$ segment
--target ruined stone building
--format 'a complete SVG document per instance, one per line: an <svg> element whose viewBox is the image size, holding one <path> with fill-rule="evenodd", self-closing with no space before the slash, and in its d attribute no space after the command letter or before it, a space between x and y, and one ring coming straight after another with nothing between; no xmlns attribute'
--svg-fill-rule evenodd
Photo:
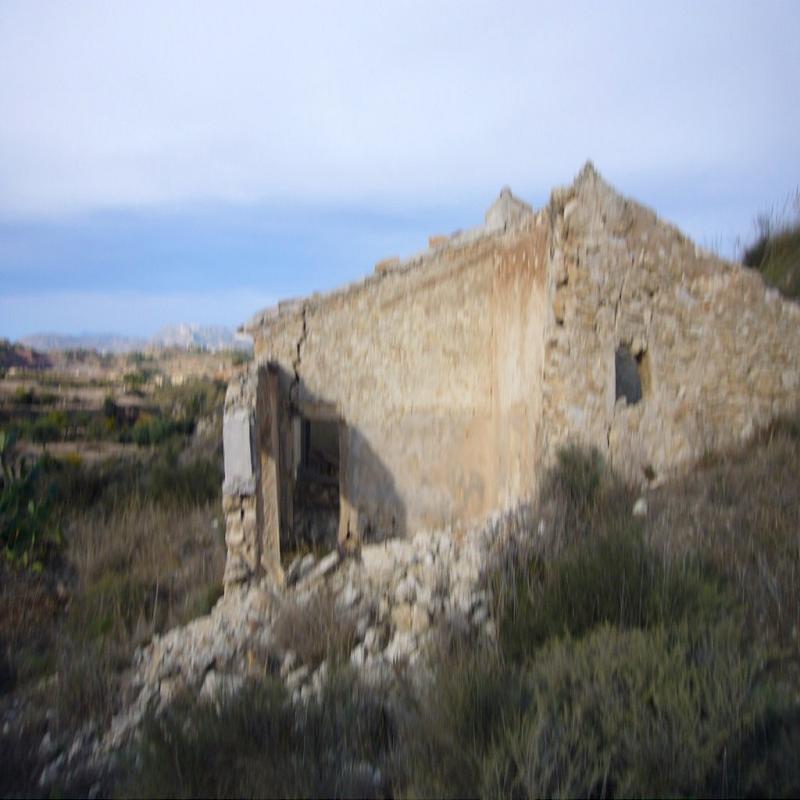
<svg viewBox="0 0 800 800"><path fill-rule="evenodd" d="M800 398L800 308L766 287L757 273L704 252L651 211L617 194L588 163L570 187L554 191L548 206L535 211L504 189L479 228L431 239L428 251L406 261L382 261L368 279L331 293L284 302L255 316L243 329L254 337L254 365L228 388L224 426L225 466L224 502L228 542L227 586L266 573L282 581L281 554L305 543L348 546L445 527L458 531L533 497L542 471L562 443L573 441L597 447L617 470L642 483L656 481L707 452L742 440L777 414L794 410Z"/></svg>

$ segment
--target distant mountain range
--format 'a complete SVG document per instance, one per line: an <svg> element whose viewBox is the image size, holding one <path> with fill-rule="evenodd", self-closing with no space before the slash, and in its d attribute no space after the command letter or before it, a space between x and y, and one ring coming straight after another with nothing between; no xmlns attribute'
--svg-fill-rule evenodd
<svg viewBox="0 0 800 800"><path fill-rule="evenodd" d="M249 350L252 346L250 340L237 335L233 329L220 326L205 326L187 323L163 327L152 338L132 337L113 334L94 334L66 335L51 333L34 334L20 339L20 343L37 351L44 352L83 349L94 350L101 353L125 353L134 351L172 348L189 350L194 349L214 352L221 350L234 349Z"/></svg>
<svg viewBox="0 0 800 800"><path fill-rule="evenodd" d="M152 347L190 349L194 348L211 351L216 351L228 349L250 349L252 344L249 338L239 336L234 329L218 326L203 326L195 324L184 323L164 327L147 343Z"/></svg>

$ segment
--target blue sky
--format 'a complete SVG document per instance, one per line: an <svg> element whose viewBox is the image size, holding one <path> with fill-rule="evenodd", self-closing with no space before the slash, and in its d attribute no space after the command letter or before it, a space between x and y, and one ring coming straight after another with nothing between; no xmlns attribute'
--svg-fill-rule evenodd
<svg viewBox="0 0 800 800"><path fill-rule="evenodd" d="M417 2L385 3L147 2L51 2L0 0L0 335L13 338L37 331L151 333L161 325L182 321L235 325L266 304L360 278L383 256L411 254L425 247L427 236L477 224L503 184L535 205L544 204L553 186L568 183L588 157L619 190L649 205L702 243L732 254L737 236L749 236L754 215L780 205L800 185L800 60L796 48L800 2L590 3Z"/></svg>

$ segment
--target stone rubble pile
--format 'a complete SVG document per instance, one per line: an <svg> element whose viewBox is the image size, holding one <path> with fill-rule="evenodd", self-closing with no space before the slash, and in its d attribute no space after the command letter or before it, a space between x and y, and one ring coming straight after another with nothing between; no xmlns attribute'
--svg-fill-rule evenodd
<svg viewBox="0 0 800 800"><path fill-rule="evenodd" d="M495 515L482 527L457 536L450 530L417 533L411 540L391 540L363 547L358 557L342 558L336 550L318 561L311 555L296 559L286 570L287 586L278 591L265 580L258 585L228 591L209 615L161 636L137 653L130 684L135 699L129 707L115 718L103 744L108 751L118 748L135 730L148 710L162 712L179 693L187 691L206 701L237 690L247 678L271 672L280 676L295 702L305 702L321 691L330 667L326 660L319 665L303 663L296 653L279 642L275 630L280 613L289 605L312 608L311 601L321 593L335 605L335 613L353 622L355 634L348 660L367 684L390 685L398 667L412 666L416 677L424 673L422 658L438 626L445 625L493 639L496 633L485 576L494 554L512 539L534 529L519 511Z"/></svg>

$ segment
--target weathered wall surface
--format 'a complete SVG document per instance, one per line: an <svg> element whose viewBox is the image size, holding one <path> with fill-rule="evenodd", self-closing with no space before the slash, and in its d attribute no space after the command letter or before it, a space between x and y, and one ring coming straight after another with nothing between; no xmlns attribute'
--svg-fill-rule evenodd
<svg viewBox="0 0 800 800"><path fill-rule="evenodd" d="M463 528L533 496L539 475L563 442L574 441L598 447L617 469L636 481L654 480L709 451L745 438L776 415L794 410L800 400L800 307L767 290L758 274L700 251L676 229L657 220L654 213L616 194L588 164L570 188L555 191L548 207L536 214L504 189L481 229L432 240L433 250L409 262L383 261L372 278L333 294L285 303L260 315L248 328L255 338L256 369L229 388L225 434L229 564L227 584L274 564L278 533L292 524L291 485L280 477L292 472L290 410L342 419L340 446L341 499L340 540L349 532L361 541L406 535L424 529ZM634 405L615 397L615 353L620 347L637 360L643 398ZM267 363L272 366L271 400L265 398Z"/></svg>
<svg viewBox="0 0 800 800"><path fill-rule="evenodd" d="M547 228L547 217L528 214L507 231L439 247L420 263L396 268L343 292L288 305L254 332L256 360L277 363L289 380L288 391L300 408L332 407L347 425L344 485L356 532L369 538L403 535L410 531L476 522L495 508L507 506L529 492L535 471L541 407Z"/></svg>
<svg viewBox="0 0 800 800"><path fill-rule="evenodd" d="M280 585L283 578L280 566L280 532L281 504L274 499L280 496L280 467L276 458L279 422L279 374L266 366L255 366L231 382L226 393L223 430L225 465L225 480L223 484L223 510L225 517L227 555L224 582L226 586L238 584L256 575L268 574Z"/></svg>
<svg viewBox="0 0 800 800"><path fill-rule="evenodd" d="M700 250L673 227L659 221L652 212L619 196L589 167L570 188L554 193L551 208L553 223L553 261L550 278L545 368L544 427L548 454L568 438L599 446L617 467L638 481L654 473L657 477L711 450L745 438L775 415L792 410L800 399L800 308L767 289L755 271L721 261ZM641 360L644 398L634 406L615 400L614 352L622 344Z"/></svg>
<svg viewBox="0 0 800 800"><path fill-rule="evenodd" d="M225 518L227 557L224 578L225 587L245 581L260 571L261 543L265 537L258 523L256 490L257 486L256 449L257 445L255 419L257 388L257 370L239 376L229 384L226 394L223 433L225 472L225 480L223 484L223 511Z"/></svg>

